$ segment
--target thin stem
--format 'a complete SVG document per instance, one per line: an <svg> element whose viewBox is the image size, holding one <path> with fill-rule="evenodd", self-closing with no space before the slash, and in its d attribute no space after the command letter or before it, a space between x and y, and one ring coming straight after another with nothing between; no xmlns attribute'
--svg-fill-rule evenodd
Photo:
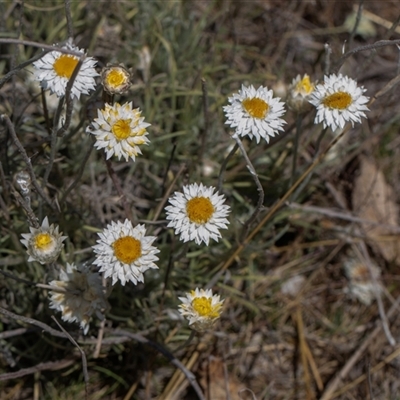
<svg viewBox="0 0 400 400"><path fill-rule="evenodd" d="M41 58L50 51L48 50L39 54L20 64L10 71L0 79L0 88L11 78L21 70L25 68L27 66L31 64ZM1 43L1 38L0 41Z"/></svg>
<svg viewBox="0 0 400 400"><path fill-rule="evenodd" d="M173 180L165 192L161 201L159 202L153 217L151 221L157 221L159 216L173 189L178 179L185 169L187 167L186 164L182 164L180 167Z"/></svg>
<svg viewBox="0 0 400 400"><path fill-rule="evenodd" d="M400 14L395 21L391 24L390 28L384 24L382 25L386 28L389 28L388 31L384 34L382 39L387 40L389 39L396 30L396 29L400 22ZM359 68L359 71L357 75L362 75L361 71L362 72L364 72L368 70L373 60L376 55L376 51L375 51L370 53L370 54L367 58L362 64L362 66L363 67ZM364 12L369 19L373 21L373 19L371 19L376 17L376 15L364 10ZM377 20L376 22L381 24L383 22L379 20L379 23Z"/></svg>
<svg viewBox="0 0 400 400"><path fill-rule="evenodd" d="M59 331L52 328L48 325L37 320L19 315L5 309L6 308L0 307L0 314L2 314L6 316L15 320L30 324L36 326L40 327L41 329L46 331L50 333L52 335L58 337L64 338L68 338L68 336L64 333Z"/></svg>
<svg viewBox="0 0 400 400"><path fill-rule="evenodd" d="M252 176L255 183L256 183L257 189L259 194L258 201L256 208L253 213L248 220L244 223L241 239L245 238L251 225L256 219L261 211L263 207L264 201L264 191L260 181L256 172L252 164L242 143L240 139L236 134L233 138L234 138L246 162L248 169Z"/></svg>
<svg viewBox="0 0 400 400"><path fill-rule="evenodd" d="M53 128L51 138L51 142L50 147L51 149L49 162L46 168L45 173L43 179L43 183L44 187L47 185L49 176L51 172L54 161L56 155L57 137L57 131L56 127L58 123L59 118L60 118L64 102L64 97L61 97L58 103L57 109L54 117Z"/></svg>
<svg viewBox="0 0 400 400"><path fill-rule="evenodd" d="M184 343L174 350L175 353L179 352L181 350L189 345L196 336L196 332L197 333L195 330L191 330L191 332L188 338Z"/></svg>
<svg viewBox="0 0 400 400"><path fill-rule="evenodd" d="M163 178L163 179L161 187L161 193L163 193L168 176L174 157L175 152L177 148L176 139L177 138L173 138L172 141L172 148L171 152Z"/></svg>
<svg viewBox="0 0 400 400"><path fill-rule="evenodd" d="M337 73L343 64L346 59L359 52L364 51L372 50L383 47L387 46L391 46L400 44L400 39L396 39L398 40L383 40L375 42L376 43L361 46L349 51L342 56L338 61L334 69L334 72Z"/></svg>
<svg viewBox="0 0 400 400"><path fill-rule="evenodd" d="M88 392L89 376L87 368L87 361L85 353L75 340L72 337L61 325L53 315L52 318L56 323L62 332L64 332L68 339L77 347L81 354L83 372L85 384L85 399L88 399Z"/></svg>
<svg viewBox="0 0 400 400"><path fill-rule="evenodd" d="M65 121L63 125L59 128L57 132L57 136L63 136L68 129L71 123L72 119L73 105L73 101L71 95L72 88L75 80L87 55L82 54L77 64L67 84L65 93L66 111ZM58 126L58 122L53 128L54 130Z"/></svg>
<svg viewBox="0 0 400 400"><path fill-rule="evenodd" d="M203 157L205 149L207 135L209 130L209 126L208 97L208 93L206 80L203 78L201 79L202 89L203 110L204 116L204 130L201 135L201 142L198 159L199 164L201 164Z"/></svg>
<svg viewBox="0 0 400 400"><path fill-rule="evenodd" d="M341 219L347 221L360 223L383 228L384 229L391 229L394 234L400 234L400 228L392 225L383 224L378 222L357 217L353 216L351 212L345 212L337 211L333 209L320 207L316 206L307 206L295 203L285 203L290 209L301 210L304 212L320 214L325 216L329 218L336 218Z"/></svg>
<svg viewBox="0 0 400 400"><path fill-rule="evenodd" d="M16 9L19 13L18 18L17 31L15 32L18 38L19 37L21 36L21 29L23 25L22 20L24 7L24 3L22 2L23 3L19 3L19 7L16 7ZM15 62L19 54L19 47L15 46L14 50L12 53L10 63L10 70L14 69L15 66ZM16 110L16 91L15 84L16 86L15 76L13 76L12 83L12 109Z"/></svg>
<svg viewBox="0 0 400 400"><path fill-rule="evenodd" d="M65 0L65 12L67 24L67 28L68 36L69 38L73 38L73 24L71 14L70 4L70 0Z"/></svg>
<svg viewBox="0 0 400 400"><path fill-rule="evenodd" d="M5 381L7 380L20 378L24 376L36 373L40 371L51 370L53 371L61 369L66 368L75 363L75 360L71 359L62 360L53 362L40 363L33 367L27 368L22 369L18 371L6 373L0 375L0 381Z"/></svg>
<svg viewBox="0 0 400 400"><path fill-rule="evenodd" d="M111 178L118 193L123 206L126 218L133 222L133 218L132 211L129 204L128 203L126 196L122 188L120 179L119 179L112 166L112 164L110 160L105 160L106 165L108 173Z"/></svg>
<svg viewBox="0 0 400 400"><path fill-rule="evenodd" d="M330 67L331 63L330 59L332 51L330 44L326 43L324 46L325 50L325 62L324 73L325 75L329 75Z"/></svg>
<svg viewBox="0 0 400 400"><path fill-rule="evenodd" d="M49 290L60 293L70 293L72 294L79 295L82 293L78 290L72 290L61 287L50 285L32 282L25 279L20 278L8 272L1 270L0 269L0 273L4 276L12 279L18 282L24 283L24 284L47 290Z"/></svg>
<svg viewBox="0 0 400 400"><path fill-rule="evenodd" d="M104 332L106 320L105 317L100 323L100 327L98 331L97 343L96 344L95 349L93 353L93 358L95 359L99 357L101 349L101 347L104 335Z"/></svg>
<svg viewBox="0 0 400 400"><path fill-rule="evenodd" d="M363 9L364 4L364 0L360 0L359 3L357 14L354 26L350 35L349 40L349 47L351 50L354 38L361 20Z"/></svg>
<svg viewBox="0 0 400 400"><path fill-rule="evenodd" d="M322 140L326 133L328 128L324 128L321 132L317 139L315 146L315 151L314 158L317 157Z"/></svg>
<svg viewBox="0 0 400 400"><path fill-rule="evenodd" d="M50 136L51 133L51 131L50 120L48 110L45 93L45 91L41 86L41 97L42 105L45 121L46 129Z"/></svg>
<svg viewBox="0 0 400 400"><path fill-rule="evenodd" d="M85 169L86 164L90 157L91 153L93 149L93 141L90 141L87 149L78 171L73 182L70 185L63 194L61 200L60 199L60 204L64 203L70 192L76 187L82 176Z"/></svg>
<svg viewBox="0 0 400 400"><path fill-rule="evenodd" d="M62 48L57 46L49 45L32 41L29 41L11 38L0 38L0 43L24 45L29 46L40 48L50 51L56 51L64 54L68 54L80 57L82 56L82 53L77 51L71 50L66 48ZM41 55L40 59L45 53Z"/></svg>
<svg viewBox="0 0 400 400"><path fill-rule="evenodd" d="M296 133L294 139L293 157L292 162L292 170L291 177L289 183L289 187L292 186L296 172L297 161L298 147L299 143L299 139L301 132L301 126L303 118L298 112L296 119Z"/></svg>
<svg viewBox="0 0 400 400"><path fill-rule="evenodd" d="M1 184L3 191L4 198L7 203L8 203L9 199L9 193L8 186L2 163L0 160L0 176Z"/></svg>
<svg viewBox="0 0 400 400"><path fill-rule="evenodd" d="M200 400L205 400L205 397L200 387L197 382L195 375L190 371L171 353L166 349L156 342L151 341L143 336L139 334L135 334L128 331L122 330L115 330L113 333L118 336L127 336L134 340L138 341L139 343L146 344L154 348L163 355L176 367L181 370L192 386ZM0 310L1 313L1 307Z"/></svg>
<svg viewBox="0 0 400 400"><path fill-rule="evenodd" d="M26 152L24 148L18 138L14 129L14 127L10 119L6 114L0 115L0 119L5 120L6 124L15 144L23 158L24 161L27 166L29 174L31 178L32 183L38 193L54 211L56 208L38 183L33 168L31 161Z"/></svg>
<svg viewBox="0 0 400 400"><path fill-rule="evenodd" d="M396 346L396 341L391 334L388 322L388 319L385 312L380 292L379 286L374 274L373 269L372 263L370 258L366 247L365 242L361 241L359 245L361 250L362 257L359 257L364 260L369 272L370 278L372 282L373 290L377 301L378 307L379 312L382 323L382 327L386 337L391 346ZM357 246L354 246L354 250L358 251Z"/></svg>
<svg viewBox="0 0 400 400"><path fill-rule="evenodd" d="M32 209L29 203L22 197L19 192L12 187L11 186L11 191L16 200L19 204L25 211L28 219L29 225L37 229L37 228L41 227L40 226L38 222L38 219Z"/></svg>
<svg viewBox="0 0 400 400"><path fill-rule="evenodd" d="M221 165L221 167L218 179L218 186L217 188L219 193L222 193L223 180L225 171L228 163L232 156L235 154L239 147L237 143L236 143L231 150Z"/></svg>
<svg viewBox="0 0 400 400"><path fill-rule="evenodd" d="M36 283L26 280L27 279L20 278L8 272L7 272L2 269L0 269L0 274L1 274L6 277L10 278L18 282L20 282L30 286L36 286Z"/></svg>

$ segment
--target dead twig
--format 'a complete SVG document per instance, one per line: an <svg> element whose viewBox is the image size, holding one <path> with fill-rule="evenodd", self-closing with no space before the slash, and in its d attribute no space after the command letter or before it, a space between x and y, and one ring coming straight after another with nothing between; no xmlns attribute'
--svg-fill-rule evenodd
<svg viewBox="0 0 400 400"><path fill-rule="evenodd" d="M334 73L336 73L337 74L346 59L359 52L372 50L383 47L396 45L400 44L400 40L381 40L371 44L369 44L357 47L354 49L350 50L343 55L337 62L334 69Z"/></svg>
<svg viewBox="0 0 400 400"><path fill-rule="evenodd" d="M375 339L381 331L383 325L379 324L364 341L360 346L354 353L342 368L336 375L334 379L327 385L324 391L320 400L329 400L337 396L342 393L335 392L336 389L341 383L348 375L350 371L357 362L368 347ZM398 313L398 307L400 303L400 296L396 301L391 307L387 314L388 319L392 318L394 315ZM376 367L371 369L371 373L374 372ZM395 350L394 354L400 350ZM350 389L351 388L347 388L346 391Z"/></svg>
<svg viewBox="0 0 400 400"><path fill-rule="evenodd" d="M53 370L53 371L66 368L71 365L77 361L72 359L70 360L64 359L66 360L62 360L53 362L40 363L33 367L22 369L18 371L9 373L1 374L0 377L0 381L4 381L14 379L20 378L27 375L33 374L40 371L49 370Z"/></svg>

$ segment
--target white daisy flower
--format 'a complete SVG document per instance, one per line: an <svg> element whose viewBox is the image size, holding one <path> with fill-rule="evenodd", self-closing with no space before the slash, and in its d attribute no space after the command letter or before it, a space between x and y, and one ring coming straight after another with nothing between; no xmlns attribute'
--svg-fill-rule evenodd
<svg viewBox="0 0 400 400"><path fill-rule="evenodd" d="M189 326L196 331L201 332L212 327L216 320L220 317L224 300L220 300L220 295L213 295L211 289L206 290L197 288L189 293L186 293L186 297L178 297L183 302L178 306L180 314L189 320Z"/></svg>
<svg viewBox="0 0 400 400"><path fill-rule="evenodd" d="M324 128L329 126L334 131L339 128L343 128L346 122L351 122L353 127L355 122L360 123L362 117L366 118L364 111L369 111L368 107L365 105L370 99L362 94L367 90L362 87L357 87L357 82L346 76L332 74L324 77L324 84L317 85L309 100L317 109L317 112L314 123L317 124L322 122Z"/></svg>
<svg viewBox="0 0 400 400"><path fill-rule="evenodd" d="M50 89L50 93L54 93L59 97L65 96L66 91L66 87L79 61L79 57L72 55L63 53L56 51L51 51L32 64L35 68L35 79L39 81L43 89ZM96 85L94 77L99 75L94 68L97 62L91 57L86 57L83 62L75 79L71 91L71 98L75 98L79 99L81 94L89 94L90 91L94 90ZM73 45L72 41L68 41L62 48L82 53L83 55L84 51Z"/></svg>
<svg viewBox="0 0 400 400"><path fill-rule="evenodd" d="M127 91L131 85L131 75L129 71L125 67L121 65L109 65L103 69L101 73L101 81L105 90L111 94L119 94L123 93Z"/></svg>
<svg viewBox="0 0 400 400"><path fill-rule="evenodd" d="M170 221L167 227L173 227L175 230L175 234L180 234L180 240L185 242L195 240L196 244L201 244L202 240L208 246L210 238L216 241L221 237L218 229L226 229L229 222L225 217L229 214L230 207L223 204L225 200L225 196L214 193L215 187L206 187L201 184L194 183L183 187L183 193L177 192L169 200L170 205L165 208L167 215L166 219Z"/></svg>
<svg viewBox="0 0 400 400"><path fill-rule="evenodd" d="M98 150L104 148L106 153L106 158L108 159L115 154L120 160L123 156L127 162L130 157L134 161L137 154L142 154L139 145L145 144L149 143L149 139L145 136L149 133L145 130L150 124L144 122L144 117L141 117L141 111L138 109L132 109L132 102L121 105L117 103L113 105L106 104L104 110L98 110L98 118L95 118L91 126L87 127L87 132L91 133L96 136L96 141L95 146Z"/></svg>
<svg viewBox="0 0 400 400"><path fill-rule="evenodd" d="M155 254L160 253L158 249L151 245L157 237L145 236L146 230L144 225L138 225L134 228L128 218L124 222L111 222L103 232L99 234L100 240L97 241L97 245L93 246L94 251L97 255L94 264L101 267L99 271L104 273L105 278L112 277L112 284L113 286L119 279L123 287L128 280L136 284L144 281L143 273L149 269L159 269L154 262L159 259Z"/></svg>
<svg viewBox="0 0 400 400"><path fill-rule="evenodd" d="M310 96L315 89L315 85L311 82L310 77L306 74L305 73L303 77L299 75L293 80L291 85L289 86L288 93L287 103L289 108L297 112L302 112L306 110L311 107L309 100Z"/></svg>
<svg viewBox="0 0 400 400"><path fill-rule="evenodd" d="M67 322L75 322L79 323L81 328L86 336L89 329L89 323L94 313L100 320L104 319L104 313L108 306L105 293L103 289L100 275L97 273L92 273L87 266L77 266L67 263L66 271L62 270L60 272L59 280L50 281L49 285L54 286L55 290L49 292L50 298L50 308L54 309L62 313L62 319Z"/></svg>
<svg viewBox="0 0 400 400"><path fill-rule="evenodd" d="M226 124L235 129L235 135L243 137L247 135L251 138L255 137L258 144L261 137L269 143L270 137L274 136L284 129L282 127L286 122L280 118L284 113L284 103L278 98L273 98L273 91L261 86L256 90L252 85L248 87L243 85L239 92L228 98L230 105L222 107L227 118Z"/></svg>
<svg viewBox="0 0 400 400"><path fill-rule="evenodd" d="M374 286L376 283L379 293L382 289L380 283L380 269L375 265L371 265L371 269L373 274L372 280L371 277L370 270L366 264L355 260L348 260L344 265L346 274L349 280L349 286L347 291L365 305L370 305L375 298L375 290Z"/></svg>
<svg viewBox="0 0 400 400"><path fill-rule="evenodd" d="M43 264L54 262L58 257L64 245L62 242L68 237L66 236L62 236L62 232L58 231L59 227L52 224L49 226L48 218L45 217L40 228L36 228L30 227L30 234L22 234L23 239L21 241L27 248L27 252L29 256L28 261L37 261Z"/></svg>

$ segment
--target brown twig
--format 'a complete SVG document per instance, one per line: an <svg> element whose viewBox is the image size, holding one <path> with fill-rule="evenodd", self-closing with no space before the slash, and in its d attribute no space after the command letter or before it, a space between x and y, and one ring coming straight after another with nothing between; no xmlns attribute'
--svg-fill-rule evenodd
<svg viewBox="0 0 400 400"><path fill-rule="evenodd" d="M334 71L337 74L346 59L359 52L365 51L372 50L383 47L396 45L400 44L400 40L396 40L381 40L374 43L361 46L360 46L345 53L337 62L335 66Z"/></svg>
<svg viewBox="0 0 400 400"><path fill-rule="evenodd" d="M20 378L27 375L33 374L40 371L49 370L57 370L61 369L66 368L76 362L75 360L60 360L60 361L41 363L36 365L36 366L19 370L19 371L2 374L0 376L0 381L5 381L7 380Z"/></svg>
<svg viewBox="0 0 400 400"><path fill-rule="evenodd" d="M320 399L321 400L329 400L337 396L335 390L348 375L350 371L360 358L367 348L373 341L381 331L383 325L379 324L364 341L345 364L342 368L336 375L332 381L328 384ZM398 313L398 306L400 303L400 296L395 303L391 307L387 314L387 316L389 319ZM374 368L370 371L373 372Z"/></svg>
<svg viewBox="0 0 400 400"><path fill-rule="evenodd" d="M393 225L389 225L370 220L367 220L359 217L353 216L351 212L343 212L335 210L322 207L314 206L305 206L300 204L288 202L286 204L290 209L301 210L305 212L321 214L327 217L340 219L352 222L355 222L369 225L383 228L388 229L393 233L400 234L400 228Z"/></svg>
<svg viewBox="0 0 400 400"><path fill-rule="evenodd" d="M306 344L305 343L304 327L301 312L301 308L298 306L292 316L294 322L297 326L297 331L300 349L301 361L302 361L304 377L304 381L306 388L307 400L315 399L315 395L311 387L311 382L308 364L307 359L307 354L305 348Z"/></svg>
<svg viewBox="0 0 400 400"><path fill-rule="evenodd" d="M34 330L30 328L18 328L13 330L2 332L0 334L0 339L5 339L22 335L28 332Z"/></svg>
<svg viewBox="0 0 400 400"><path fill-rule="evenodd" d="M64 338L68 338L69 337L62 332L61 332L52 328L46 324L31 318L26 317L12 313L12 312L7 310L2 307L0 307L0 314L2 314L15 320L24 322L32 325L37 326L44 330L48 332L52 335L58 337Z"/></svg>
<svg viewBox="0 0 400 400"><path fill-rule="evenodd" d="M100 323L100 327L98 331L97 341L96 344L95 349L93 353L93 358L95 359L99 357L103 340L104 334L105 324L106 322L105 317Z"/></svg>
<svg viewBox="0 0 400 400"><path fill-rule="evenodd" d="M338 391L334 392L330 398L334 398L340 396L340 395L345 393L349 390L363 381L368 378L368 374L366 373L360 376L352 382L344 386L340 389ZM382 361L369 370L369 374L371 374L379 370L392 361L397 358L400 354L400 348L397 348L388 356Z"/></svg>

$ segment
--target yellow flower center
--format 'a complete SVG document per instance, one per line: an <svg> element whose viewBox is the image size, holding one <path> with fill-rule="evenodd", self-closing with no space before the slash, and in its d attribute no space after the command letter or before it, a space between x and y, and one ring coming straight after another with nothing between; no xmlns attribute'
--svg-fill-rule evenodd
<svg viewBox="0 0 400 400"><path fill-rule="evenodd" d="M308 75L305 75L303 79L299 82L297 83L296 88L297 91L300 92L307 94L310 94L314 89L314 85L311 83L310 78Z"/></svg>
<svg viewBox="0 0 400 400"><path fill-rule="evenodd" d="M125 236L127 237L122 237L116 240L112 245L116 258L123 263L130 264L139 258L142 254L141 247L141 241L130 236Z"/></svg>
<svg viewBox="0 0 400 400"><path fill-rule="evenodd" d="M129 137L131 133L131 129L130 125L132 120L130 119L125 120L121 119L120 118L112 127L112 132L114 135L118 140L123 140Z"/></svg>
<svg viewBox="0 0 400 400"><path fill-rule="evenodd" d="M203 224L207 223L212 216L214 212L214 207L211 202L209 198L203 197L196 197L189 200L186 205L186 210L188 217L190 221L198 224Z"/></svg>
<svg viewBox="0 0 400 400"><path fill-rule="evenodd" d="M127 78L126 74L122 71L116 69L112 69L107 75L105 79L105 82L109 87L114 88L118 87L126 83L127 79Z"/></svg>
<svg viewBox="0 0 400 400"><path fill-rule="evenodd" d="M34 237L34 244L37 249L41 250L45 250L49 248L52 244L53 243L53 239L51 235L47 233L40 233Z"/></svg>
<svg viewBox="0 0 400 400"><path fill-rule="evenodd" d="M269 105L263 100L259 98L245 98L247 99L243 100L242 104L244 108L252 118L264 119L269 109Z"/></svg>
<svg viewBox="0 0 400 400"><path fill-rule="evenodd" d="M352 98L350 94L346 92L344 92L340 91L326 97L322 100L322 104L329 108L342 110L348 108L348 107L352 102Z"/></svg>
<svg viewBox="0 0 400 400"><path fill-rule="evenodd" d="M211 298L203 297L198 297L194 299L193 298L192 305L193 309L202 317L217 318L219 317L218 307L213 307L212 304L212 300Z"/></svg>
<svg viewBox="0 0 400 400"><path fill-rule="evenodd" d="M54 70L58 76L63 77L69 79L72 75L77 64L78 64L79 60L79 59L73 56L64 54L62 55L56 59L53 65Z"/></svg>

